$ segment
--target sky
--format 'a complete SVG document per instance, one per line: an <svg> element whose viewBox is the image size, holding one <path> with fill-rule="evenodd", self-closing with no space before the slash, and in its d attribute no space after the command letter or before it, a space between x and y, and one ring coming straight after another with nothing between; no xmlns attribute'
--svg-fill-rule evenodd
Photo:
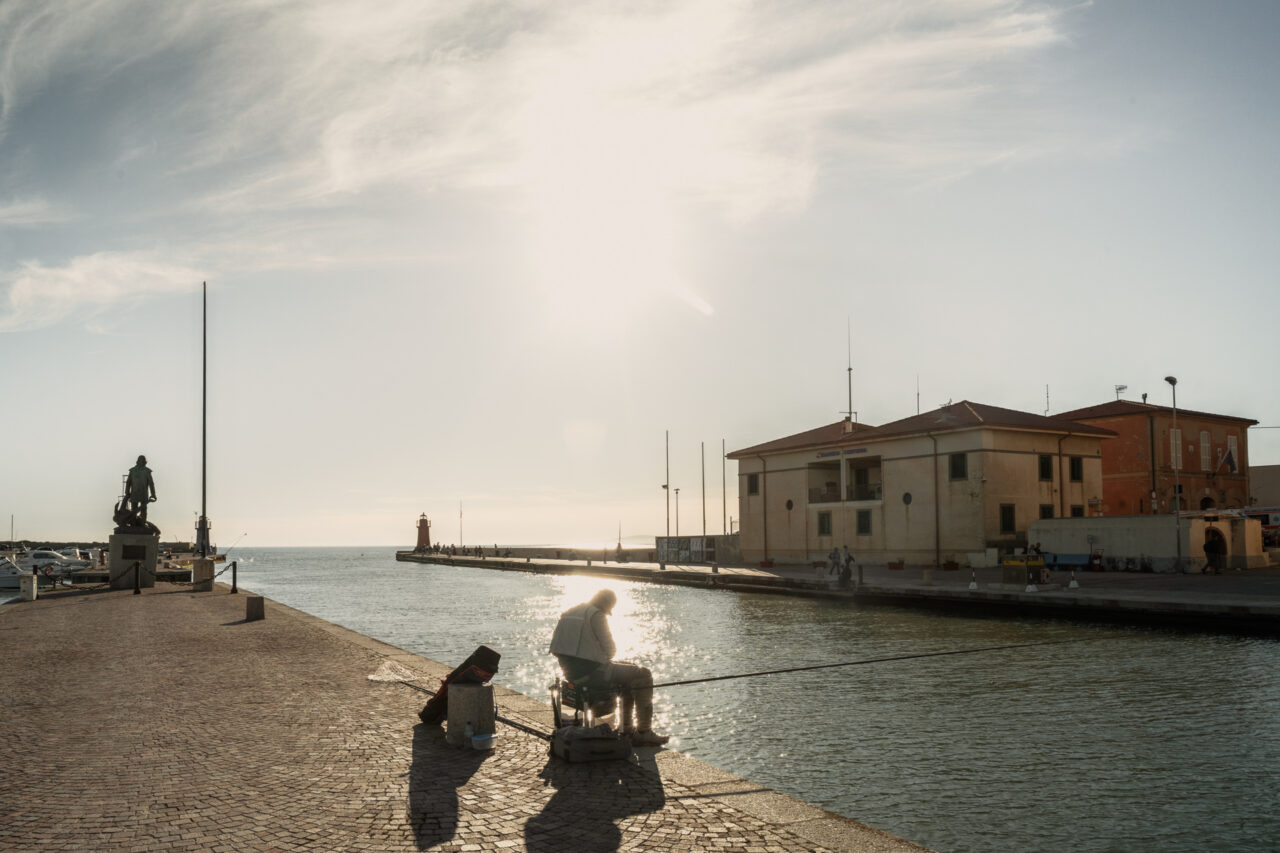
<svg viewBox="0 0 1280 853"><path fill-rule="evenodd" d="M125 471L145 453L159 492L150 514L167 539L189 539L201 509L201 284L207 282L207 424L204 502L218 546L412 544L421 512L440 542L603 545L665 532L718 533L737 518L736 467L720 454L839 420L850 400L860 422L882 424L961 399L1050 415L1122 397L1168 405L1173 374L1181 408L1241 416L1280 427L1276 331L1280 311L1279 4L1272 2L1020 2L1016 0L601 3L233 0L196 4L130 0L3 0L0 4L0 390L9 409L0 441L0 506L20 540L106 540ZM1280 465L1280 430L1250 429L1251 463Z"/></svg>

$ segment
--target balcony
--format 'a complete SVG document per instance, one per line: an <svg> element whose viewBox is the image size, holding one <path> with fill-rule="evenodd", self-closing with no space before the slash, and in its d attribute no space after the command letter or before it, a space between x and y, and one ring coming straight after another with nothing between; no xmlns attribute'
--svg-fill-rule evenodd
<svg viewBox="0 0 1280 853"><path fill-rule="evenodd" d="M882 486L879 482L874 484L847 486L845 501L877 501L882 500ZM808 493L808 500L810 504L826 503L838 503L842 501L839 488L829 486L824 488L809 488Z"/></svg>
<svg viewBox="0 0 1280 853"><path fill-rule="evenodd" d="M808 501L811 504L824 503L838 503L841 501L840 494L838 487L828 487L824 488L810 488L808 491Z"/></svg>
<svg viewBox="0 0 1280 853"><path fill-rule="evenodd" d="M863 485L852 485L847 487L848 496L846 500L853 501L877 501L882 500L882 483L872 483Z"/></svg>

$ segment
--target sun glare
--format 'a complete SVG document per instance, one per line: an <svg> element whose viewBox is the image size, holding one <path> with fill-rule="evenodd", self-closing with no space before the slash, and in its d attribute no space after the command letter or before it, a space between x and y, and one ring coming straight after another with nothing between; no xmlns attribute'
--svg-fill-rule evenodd
<svg viewBox="0 0 1280 853"><path fill-rule="evenodd" d="M669 49L660 30L623 28L616 39L589 39L577 50L556 59L530 82L530 95L515 125L524 150L518 178L527 195L530 270L545 296L546 307L560 319L590 322L618 320L653 303L656 296L671 295L679 302L689 302L681 294L694 289L686 279L682 242L687 239L687 202L719 158L714 120L671 94L681 75L673 71Z"/></svg>
<svg viewBox="0 0 1280 853"><path fill-rule="evenodd" d="M658 639L661 627L655 620L655 614L642 608L635 592L636 586L631 582L581 576L557 576L555 580L559 593L555 606L557 614L588 600L601 589L610 588L617 596L617 603L609 619L610 626L617 648L615 659L652 663L662 655Z"/></svg>

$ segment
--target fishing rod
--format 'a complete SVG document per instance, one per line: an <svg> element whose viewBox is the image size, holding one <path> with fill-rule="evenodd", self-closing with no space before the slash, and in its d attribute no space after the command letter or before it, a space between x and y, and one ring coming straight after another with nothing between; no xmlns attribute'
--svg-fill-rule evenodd
<svg viewBox="0 0 1280 853"><path fill-rule="evenodd" d="M802 666L771 670L668 682L651 685L654 689L768 675L807 671L933 657L969 654L1001 650L1083 642L1100 638L1078 638L1073 639L1002 645L977 648L928 652L868 659Z"/></svg>

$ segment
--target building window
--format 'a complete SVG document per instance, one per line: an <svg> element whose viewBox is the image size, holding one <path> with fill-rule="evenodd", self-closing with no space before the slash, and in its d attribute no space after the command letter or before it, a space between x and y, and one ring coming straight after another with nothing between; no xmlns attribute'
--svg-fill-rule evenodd
<svg viewBox="0 0 1280 853"><path fill-rule="evenodd" d="M747 474L747 495L759 495L759 475L755 473Z"/></svg>
<svg viewBox="0 0 1280 853"><path fill-rule="evenodd" d="M1071 482L1083 482L1083 458L1079 456L1071 456L1069 459L1069 477Z"/></svg>
<svg viewBox="0 0 1280 853"><path fill-rule="evenodd" d="M1210 433L1207 431L1201 431L1199 436L1200 440L1200 463L1202 471L1211 471L1212 459Z"/></svg>
<svg viewBox="0 0 1280 853"><path fill-rule="evenodd" d="M967 454L963 453L952 453L949 458L950 480L964 480L968 478L967 467Z"/></svg>
<svg viewBox="0 0 1280 853"><path fill-rule="evenodd" d="M822 511L818 513L818 536L832 536L832 523L830 511Z"/></svg>
<svg viewBox="0 0 1280 853"><path fill-rule="evenodd" d="M1073 518L1081 518L1085 517L1085 509L1083 505L1072 505L1070 508L1070 516Z"/></svg>
<svg viewBox="0 0 1280 853"><path fill-rule="evenodd" d="M1039 479L1042 481L1053 481L1053 458L1051 455L1043 454L1039 456Z"/></svg>
<svg viewBox="0 0 1280 853"><path fill-rule="evenodd" d="M857 511L856 516L856 534L862 536L867 535L871 535L871 510L867 509L862 509Z"/></svg>
<svg viewBox="0 0 1280 853"><path fill-rule="evenodd" d="M1052 519L1054 516L1054 506L1051 504L1041 504L1039 508L1040 516L1039 514L1040 519Z"/></svg>
<svg viewBox="0 0 1280 853"><path fill-rule="evenodd" d="M1012 534L1016 533L1016 517L1014 504L1001 504L999 508L1000 514L1000 534Z"/></svg>

